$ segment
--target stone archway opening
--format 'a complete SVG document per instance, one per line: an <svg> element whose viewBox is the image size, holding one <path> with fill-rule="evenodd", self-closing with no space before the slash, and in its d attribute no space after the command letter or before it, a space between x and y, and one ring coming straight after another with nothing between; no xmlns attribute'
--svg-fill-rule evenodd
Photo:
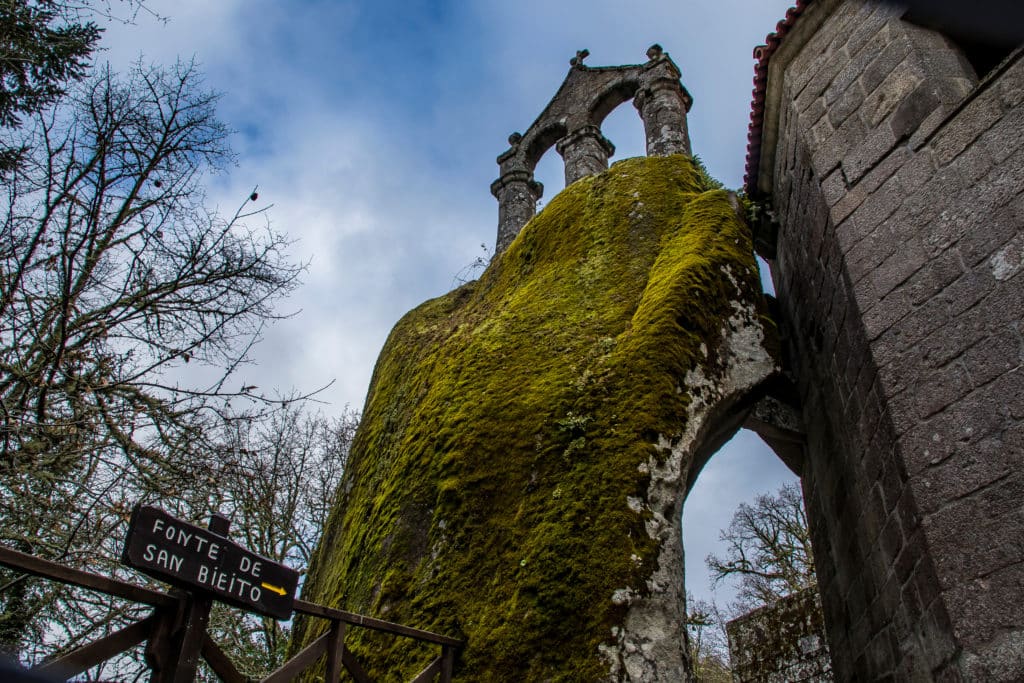
<svg viewBox="0 0 1024 683"><path fill-rule="evenodd" d="M534 179L544 188L543 196L537 201L537 210L540 211L549 199L555 197L565 188L564 169L564 162L553 146L542 153L533 172Z"/></svg>
<svg viewBox="0 0 1024 683"><path fill-rule="evenodd" d="M685 561L685 585L695 598L731 602L735 591L734 586L726 584L716 597L704 559L710 553L725 556L725 545L718 541L720 531L727 528L735 511L741 503L752 503L759 494L773 493L786 484L799 484L800 479L753 430L741 428L710 458L698 475L684 502L682 511L683 523L682 529Z"/></svg>
<svg viewBox="0 0 1024 683"><path fill-rule="evenodd" d="M681 531L684 565L681 581L686 599L685 614L698 619L686 629L686 646L696 680L789 680L796 670L826 677L832 671L816 578L796 589L777 585L779 598L765 604L742 595L740 574L716 583L706 559L710 554L727 562L736 559L734 550L737 540L749 550L759 548L765 556L755 561L778 571L783 565L773 558L786 555L785 546L794 540L785 524L799 525L805 543L810 544L801 478L803 444L777 420L772 425L761 421L766 412L761 398L739 429L731 419L723 420L723 430L710 435L693 464L683 498ZM789 567L799 572L807 570L805 550L795 546L789 553ZM757 525L751 528L746 516L734 530L729 528L741 503L756 514ZM781 549L771 547L771 531L782 532ZM771 500L772 506L762 506L759 496Z"/></svg>
<svg viewBox="0 0 1024 683"><path fill-rule="evenodd" d="M783 485L799 485L800 479L753 430L741 428L706 461L686 495L682 508L682 538L684 562L684 593L687 597L686 614L710 610L708 626L692 626L690 649L706 661L692 661L696 675L712 676L719 662L724 670L729 664L728 644L721 621L736 616L738 611L735 606L739 585L739 576L715 583L706 562L707 556L712 554L724 560L728 554L728 544L719 537L729 526L740 504L753 505L758 495L775 495Z"/></svg>
<svg viewBox="0 0 1024 683"><path fill-rule="evenodd" d="M617 105L614 109L604 115L600 129L605 138L613 143L615 150L609 159L609 164L629 158L646 156L646 139L643 122L634 106L627 101ZM534 150L531 160L535 165L533 169L533 179L543 187L543 196L537 203L538 212L544 206L546 198L553 198L565 188L565 161L553 143L545 149L540 150L540 146Z"/></svg>
<svg viewBox="0 0 1024 683"><path fill-rule="evenodd" d="M646 155L646 140L643 122L634 106L629 102L624 102L616 107L607 114L603 120L600 127L604 136L614 144L616 149L615 153L610 159L610 163L633 157L641 157Z"/></svg>

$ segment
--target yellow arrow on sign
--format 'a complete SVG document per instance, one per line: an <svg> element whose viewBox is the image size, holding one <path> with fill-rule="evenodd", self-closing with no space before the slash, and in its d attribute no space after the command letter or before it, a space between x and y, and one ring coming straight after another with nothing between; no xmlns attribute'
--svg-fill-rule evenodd
<svg viewBox="0 0 1024 683"><path fill-rule="evenodd" d="M280 587L265 582L261 582L261 586L266 589L274 592L284 597L287 591Z"/></svg>

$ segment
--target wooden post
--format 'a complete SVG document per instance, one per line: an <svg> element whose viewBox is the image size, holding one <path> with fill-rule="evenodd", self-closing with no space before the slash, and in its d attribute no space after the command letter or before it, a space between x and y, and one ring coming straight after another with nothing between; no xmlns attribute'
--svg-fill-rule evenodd
<svg viewBox="0 0 1024 683"><path fill-rule="evenodd" d="M195 680L196 672L212 604L211 600L204 598L199 598L192 595L188 601L181 637L178 662L175 673L172 679L173 683L191 683Z"/></svg>
<svg viewBox="0 0 1024 683"><path fill-rule="evenodd" d="M455 648L450 645L442 645L442 662L440 679L441 683L451 683L453 677L453 673L455 653Z"/></svg>
<svg viewBox="0 0 1024 683"><path fill-rule="evenodd" d="M175 615L168 620L166 616L147 650L147 659L154 670L150 683L194 683L213 601L191 592L180 591L180 606ZM214 533L226 537L230 526L228 518L216 512L211 518L208 528Z"/></svg>
<svg viewBox="0 0 1024 683"><path fill-rule="evenodd" d="M148 641L145 651L145 661L152 671L150 683L168 683L174 679L177 664L176 657L175 636L179 632L185 609L186 595L180 592L171 593L178 599L173 607L167 607L159 609L159 621Z"/></svg>
<svg viewBox="0 0 1024 683"><path fill-rule="evenodd" d="M337 683L340 679L343 668L344 639L345 635L346 625L339 620L332 620L329 635L327 650L325 680L328 683Z"/></svg>

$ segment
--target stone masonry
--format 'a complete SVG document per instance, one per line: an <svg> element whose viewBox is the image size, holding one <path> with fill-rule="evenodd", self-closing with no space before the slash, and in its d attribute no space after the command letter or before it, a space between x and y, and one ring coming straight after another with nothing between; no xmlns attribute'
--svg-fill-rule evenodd
<svg viewBox="0 0 1024 683"><path fill-rule="evenodd" d="M815 586L789 595L731 621L726 625L729 643L730 665L735 683L763 681L770 683L823 683L833 681L830 655L827 646L819 594Z"/></svg>
<svg viewBox="0 0 1024 683"><path fill-rule="evenodd" d="M800 393L807 441L802 475L835 674L838 680L1021 681L1024 677L1024 309L1024 58L1011 48L984 66L952 32L921 27L897 5L848 0L801 1L756 56L760 58L747 191L773 205L775 241L763 254L769 258L779 303L788 365Z"/></svg>
<svg viewBox="0 0 1024 683"><path fill-rule="evenodd" d="M653 45L647 52L648 61L644 64L609 67L587 67L582 63L589 53L582 49L570 62L571 68L558 92L524 134L514 133L509 137L510 148L498 157L500 176L490 187L499 204L498 231L495 252L500 253L506 248L536 211L536 205L543 192L543 186L533 179L534 168L545 152L553 146L564 159L566 186L585 176L600 173L608 168L608 160L614 153L614 145L602 135L600 126L606 116L619 105L632 98L645 125L647 155L664 156L677 153L691 154L686 119L692 100L680 81L680 70L659 45Z"/></svg>

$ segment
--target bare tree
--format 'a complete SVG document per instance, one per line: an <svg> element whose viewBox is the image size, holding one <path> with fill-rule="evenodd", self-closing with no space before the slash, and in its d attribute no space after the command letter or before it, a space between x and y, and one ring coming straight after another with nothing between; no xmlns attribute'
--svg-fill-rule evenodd
<svg viewBox="0 0 1024 683"><path fill-rule="evenodd" d="M766 494L757 497L753 505L741 504L735 513L728 528L720 532L720 539L728 544L724 558L709 554L705 560L715 582L730 576L738 576L740 580L735 611L742 612L772 603L780 598L816 584L811 543L799 485L791 484L781 487L775 496Z"/></svg>
<svg viewBox="0 0 1024 683"><path fill-rule="evenodd" d="M258 210L241 209L225 220L205 206L203 174L231 162L226 129L215 116L216 96L204 89L195 65L185 63L166 70L137 64L124 79L106 70L73 88L57 106L38 112L20 128L3 130L2 146L27 150L4 184L0 217L0 518L0 542L37 555L84 566L109 565L132 504L137 499L177 501L178 512L195 516L207 508L224 420L265 417L276 404L236 377L265 324L278 316L273 305L295 287L302 268L286 259L287 238L271 229ZM80 621L69 602L56 606L67 592L4 573L0 575L0 646L15 651L62 635L38 616L59 614L66 626L96 627L95 608L114 609L109 605L86 605Z"/></svg>
<svg viewBox="0 0 1024 683"><path fill-rule="evenodd" d="M703 600L696 600L687 591L687 647L695 680L705 683L731 683L732 677L729 662L728 639L724 628L726 618L714 603Z"/></svg>
<svg viewBox="0 0 1024 683"><path fill-rule="evenodd" d="M217 489L212 493L210 504L233 518L232 538L259 554L304 572L334 502L359 417L357 413L346 408L341 416L329 419L321 415L310 415L294 404L264 422L254 423L243 419L225 423L223 453L220 459ZM249 677L263 678L283 662L290 635L290 624L217 605L211 617L210 633L235 660L237 667Z"/></svg>

